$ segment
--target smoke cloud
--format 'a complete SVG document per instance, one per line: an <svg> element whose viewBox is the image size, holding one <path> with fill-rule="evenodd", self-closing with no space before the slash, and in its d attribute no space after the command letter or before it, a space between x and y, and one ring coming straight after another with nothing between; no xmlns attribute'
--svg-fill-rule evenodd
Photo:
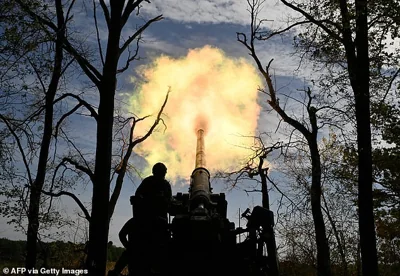
<svg viewBox="0 0 400 276"><path fill-rule="evenodd" d="M140 117L151 114L156 116L165 98L167 91L171 89L168 101L162 116L167 128L160 124L151 136L135 148L135 152L145 158L148 163L148 167L145 173L150 173L150 168L157 162L164 162L168 168L168 178L174 180L179 178L188 179L195 165L196 131L201 128L205 131L205 147L207 167L209 171L237 169L250 153L247 148L254 140L244 137L255 135L260 108L257 102L258 87L262 84L254 67L244 59L234 59L226 56L221 50L208 46L202 48L190 50L185 57L177 59L166 56L159 56L152 64L138 68L138 73L146 80L132 97L130 101L130 110ZM154 120L149 118L137 124L136 135L141 136L149 129Z"/></svg>

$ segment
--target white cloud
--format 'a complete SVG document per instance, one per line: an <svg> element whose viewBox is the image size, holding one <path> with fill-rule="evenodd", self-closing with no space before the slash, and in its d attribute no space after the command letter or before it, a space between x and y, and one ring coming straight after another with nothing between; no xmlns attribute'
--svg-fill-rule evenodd
<svg viewBox="0 0 400 276"><path fill-rule="evenodd" d="M250 18L247 9L247 1L237 0L202 1L192 0L181 1L175 0L155 0L150 4L144 5L141 11L149 15L154 16L161 14L170 19L183 22L206 23L231 23L243 25L249 24ZM266 0L263 6L263 9L260 15L260 18L265 18L279 22L283 22L286 15L291 11L277 0Z"/></svg>
<svg viewBox="0 0 400 276"><path fill-rule="evenodd" d="M188 49L177 44L178 43L174 43L164 40L159 39L150 33L148 31L147 33L143 33L142 38L144 42L141 46L141 47L158 51L162 52L163 54L175 56L181 56L186 54Z"/></svg>

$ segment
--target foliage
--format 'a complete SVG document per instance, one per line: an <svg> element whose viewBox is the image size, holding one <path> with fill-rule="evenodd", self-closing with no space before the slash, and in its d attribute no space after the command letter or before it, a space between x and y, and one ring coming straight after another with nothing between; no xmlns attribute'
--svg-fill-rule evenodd
<svg viewBox="0 0 400 276"><path fill-rule="evenodd" d="M381 105L380 109L376 110L375 114L377 119L374 124L381 130L382 140L388 144L377 148L373 152L375 174L374 172L376 185L374 201L377 220L377 235L379 239L380 259L381 263L387 265L395 265L400 269L400 174L400 127L398 123L400 118L400 107L397 105L391 105L387 106Z"/></svg>
<svg viewBox="0 0 400 276"><path fill-rule="evenodd" d="M77 244L69 242L57 241L45 243L44 241L41 246L37 248L40 253L42 248L46 248L45 256L42 251L40 258L40 262L38 263L38 267L44 264L44 258L47 258L46 263L47 268L62 268L60 267L75 269L82 267L85 256L84 252L85 244ZM19 266L23 266L25 257L26 241L15 241L4 238L0 238L0 262L2 267ZM125 249L110 244L108 248L108 262L112 263L117 261L119 257Z"/></svg>
<svg viewBox="0 0 400 276"><path fill-rule="evenodd" d="M376 229L378 241L378 256L380 265L380 269L383 275L396 275L395 270L399 268L400 250L400 157L400 134L398 123L400 116L400 110L397 104L390 105L380 104L379 109L376 104L372 110L372 123L380 135L372 154L373 158L374 192L374 209L376 221ZM341 155L342 161L335 170L335 177L353 189L357 186L357 180L354 176L357 169L357 153L353 146L350 144L343 147L343 152Z"/></svg>
<svg viewBox="0 0 400 276"><path fill-rule="evenodd" d="M335 1L290 1L280 0L283 4L297 12L302 17L294 19L286 29L274 33L260 34L260 39L267 39L274 35L282 33L297 26L294 42L299 54L302 58L307 57L316 68L320 67L323 72L318 79L324 98L328 97L339 100L344 99L341 103L340 108L352 124L347 126L354 127L355 135L347 134L343 138L349 141L350 147L357 149L357 198L362 266L364 274L378 275L378 267L373 199L373 182L377 180L372 168L382 163L372 159L378 155L372 153L371 114L371 103L378 106L378 110L388 100L394 99L391 87L398 74L399 49L393 48L393 39L398 38L399 22L399 1L365 1L361 0L349 1L345 0ZM328 109L338 111L332 105ZM356 136L357 143L350 142ZM338 126L338 130L344 130L343 126ZM383 178L388 178L383 172Z"/></svg>
<svg viewBox="0 0 400 276"><path fill-rule="evenodd" d="M117 76L127 70L132 62L136 60L142 33L149 25L162 19L161 15L147 21L127 37L123 37L126 29L131 27L130 17L134 14L139 15L143 0L131 0L120 2L91 1L92 7L87 10L86 1L81 3L83 8L91 13L95 37L93 41L84 39L80 36L74 16L79 16L78 5L75 1L55 1L33 2L21 0L9 3L20 11L24 22L33 22L38 26L37 30L47 38L53 46L54 54L49 55L54 62L54 66L48 68L51 78L48 88L42 78L41 66L33 67L33 72L38 78L45 96L45 124L38 131L43 133L36 177L29 175L29 165L24 161L29 178L30 186L28 241L27 267L35 266L35 245L39 222L38 215L41 195L50 196L50 205L54 198L66 195L74 199L89 222L89 239L87 264L91 274L104 274L109 223L122 188L123 181L133 147L146 139L162 119L160 117L168 97L168 95L153 125L146 135L135 140L133 138L133 131L136 123L146 118L124 118L120 130L129 128L129 136L124 141L124 148L119 152L120 166L113 167L113 138L115 106L115 98L117 86ZM63 137L74 149L74 157L66 156L58 159L54 158L54 172L53 177L46 177L48 157L53 136L56 143L60 133L66 134L61 130L62 121L84 107L96 121L93 125L97 127L97 135L94 166L89 165L82 152L67 135ZM72 93L65 93L56 99L56 92L60 92L59 81L66 68L74 62L85 76L85 81L90 80L98 92L96 99L97 109L91 104L83 99L82 94ZM90 214L86 207L75 194L64 190L59 191L55 180L71 168L73 172L78 171L93 183L93 194ZM69 111L61 114L57 123L53 124L53 112L61 101L66 102L71 99L77 103L72 109L68 103ZM103 42L100 34L102 26L108 31L107 40ZM19 33L12 28L5 36L14 41L13 33ZM110 198L110 186L114 176L118 177ZM103 14L103 22L98 21L98 8ZM42 190L47 179L49 191ZM65 56L71 56L72 60L65 60ZM133 44L137 50L131 52ZM54 146L54 157L58 149ZM19 147L22 156L24 151ZM87 30L87 35L93 35ZM9 131L14 133L11 126Z"/></svg>

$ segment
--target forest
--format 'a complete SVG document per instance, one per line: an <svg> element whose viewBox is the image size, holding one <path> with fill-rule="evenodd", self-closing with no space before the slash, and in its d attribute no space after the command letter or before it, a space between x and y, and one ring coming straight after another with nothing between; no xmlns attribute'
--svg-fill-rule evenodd
<svg viewBox="0 0 400 276"><path fill-rule="evenodd" d="M118 1L92 0L2 0L0 6L0 257L1 266L87 268L90 275L104 275L123 251L109 240L112 224L121 214L117 212L121 197L134 190L132 183L140 182L154 158L164 158L172 168L187 168L186 137L177 126L191 130L198 121L207 126L213 141L227 141L217 136L231 130L240 138L250 139L252 143L235 146L247 152L242 159L229 150L218 160L208 159L213 178L226 186L229 206L229 191L240 190L244 198L254 193L261 193L261 202L250 203L273 210L275 220L274 230L280 275L372 275L399 275L400 265L400 0L278 0L223 1L197 7L191 19L175 17L173 10L186 12L193 3L181 6L177 1L122 0ZM216 19L200 19L211 5L233 33L218 35L212 42L190 41L191 25L209 24L203 28L217 28ZM186 34L180 40L171 35L164 44L157 44L156 28L166 32L179 25L185 25ZM6 224L25 237L25 241L15 241L2 234ZM227 146L209 142L208 156ZM279 11L287 12L285 19L279 22L268 19ZM222 15L224 8L227 13L237 7L236 19ZM184 183L182 176L170 169L174 181ZM226 49L218 49L221 37L228 37ZM165 157L152 146L162 141ZM237 58L222 53L236 50ZM173 42L177 45L173 54L168 52ZM289 53L278 52L286 47L290 47ZM199 95L211 99L205 104ZM226 161L236 165L223 167ZM183 102L186 94L191 103Z"/></svg>
<svg viewBox="0 0 400 276"><path fill-rule="evenodd" d="M67 268L75 269L81 267L84 260L84 252L85 244L75 244L71 242L56 241L45 243L45 242L41 245L47 249L40 254L47 253L47 256L43 255L39 258L44 262L37 267ZM0 253L1 271L5 267L23 267L25 259L26 241L15 241L2 238L0 241ZM107 262L111 268L112 264L116 262L124 249L120 247L117 247L111 244L108 244L107 257ZM40 251L39 244L37 250ZM46 260L47 264L43 264Z"/></svg>

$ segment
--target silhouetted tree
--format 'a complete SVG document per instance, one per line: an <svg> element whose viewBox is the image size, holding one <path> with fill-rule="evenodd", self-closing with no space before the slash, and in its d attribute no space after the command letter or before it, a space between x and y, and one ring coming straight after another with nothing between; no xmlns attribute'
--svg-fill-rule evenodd
<svg viewBox="0 0 400 276"><path fill-rule="evenodd" d="M64 60L64 55L63 48L66 32L65 28L67 21L64 16L61 0L55 0L55 33L49 33L43 32L35 20L25 18L21 25L13 25L13 18L7 16L13 11L18 13L22 19L25 15L21 8L13 2L6 2L7 6L11 8L3 19L5 21L6 31L3 37L5 43L2 51L11 52L13 59L25 62L25 66L31 68L28 72L31 71L41 85L40 89L43 94L44 101L43 106L40 106L34 116L44 113L44 121L42 127L40 146L37 162L37 167L34 174L30 170L30 165L26 157L27 153L23 148L21 140L17 133L23 128L24 122L16 122L15 118L9 117L9 114L0 115L1 119L15 140L27 174L29 193L29 205L27 209L28 224L27 231L27 247L26 268L35 268L37 255L37 245L39 226L39 214L40 210L41 194L45 181L46 173L48 169L48 159L53 129L53 125L54 111L53 102L59 87L60 80L66 68L70 64ZM47 49L53 49L46 53L52 58L52 64L41 63L40 58L30 57L28 56L39 52L36 49L42 44L48 44ZM41 41L36 41L27 34L29 30L33 32L42 32ZM34 1L23 3L32 10L36 10L41 7L40 3ZM14 43L25 36L25 40L21 46ZM18 71L17 65L12 64L10 71ZM5 92L10 96L14 91L11 89ZM16 78L9 74L4 74L3 77ZM40 68L45 65L49 65L52 68ZM7 34L7 27L8 29L11 33ZM33 115L27 119L28 120L32 119Z"/></svg>
<svg viewBox="0 0 400 276"><path fill-rule="evenodd" d="M98 2L93 1L94 19L98 43L98 53L100 57L100 70L81 51L82 47L67 38L64 42L63 47L67 52L73 56L85 74L96 87L99 93L99 103L97 114L96 155L95 159L94 172L87 171L93 184L92 206L90 223L87 265L90 275L104 275L107 257L107 247L109 224L109 213L110 185L112 150L112 138L115 106L114 102L117 83L117 75L127 70L131 62L137 58L138 51L130 52L130 46L134 41L138 42L141 34L151 24L162 19L161 15L149 20L126 39L122 39L122 32L132 14L135 10L139 11L142 4L147 1L140 0L116 1L110 1L108 5L104 0ZM101 7L108 32L106 47L104 53L100 40L96 7ZM24 6L28 13L46 27L54 31L58 30L57 25L47 18L29 9L28 5ZM126 61L119 67L120 58L127 52ZM18 1L23 6L22 1ZM68 14L72 11L68 10Z"/></svg>
<svg viewBox="0 0 400 276"><path fill-rule="evenodd" d="M399 1L371 1L361 0L349 1L345 0L335 1L305 1L300 2L280 0L283 4L301 16L284 28L278 31L272 31L265 30L258 32L256 38L260 40L267 40L276 35L284 33L294 28L298 28L294 41L301 55L309 58L316 64L324 64L326 71L326 86L338 88L333 93L347 96L351 100L349 111L354 112L357 143L358 171L358 193L359 223L363 271L369 275L378 275L376 242L373 207L373 193L371 127L370 105L372 96L377 96L384 100L390 88L391 82L398 74L398 70L391 70L390 66L398 66L398 53L389 50L391 41L384 39L388 37L393 38L398 37L399 23ZM392 79L387 87L377 79L383 80L385 75L392 75L388 79Z"/></svg>
<svg viewBox="0 0 400 276"><path fill-rule="evenodd" d="M288 124L301 134L305 139L309 149L309 153L311 160L312 172L310 192L312 215L314 222L315 235L317 247L317 263L319 275L331 275L330 260L330 252L328 242L326 235L324 219L321 207L321 163L317 140L317 136L319 130L317 114L318 110L313 104L313 97L310 87L304 91L308 99L304 104L308 118L308 123L299 121L289 115L280 105L277 94L270 75L269 70L272 60L265 67L262 63L257 55L255 45L255 41L260 38L261 26L262 21L259 20L258 15L263 1L253 0L248 0L251 22L249 35L242 33L237 33L237 40L249 50L249 53L256 63L258 69L266 82L267 90L262 91L269 96L268 103L277 114Z"/></svg>

